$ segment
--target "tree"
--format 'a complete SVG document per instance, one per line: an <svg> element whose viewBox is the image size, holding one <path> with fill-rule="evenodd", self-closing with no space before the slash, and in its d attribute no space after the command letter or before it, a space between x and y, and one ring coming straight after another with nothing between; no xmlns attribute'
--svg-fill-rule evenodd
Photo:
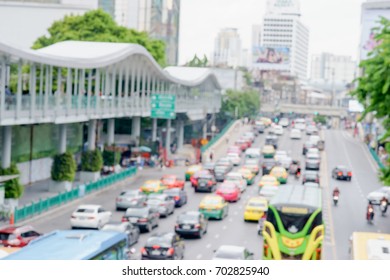
<svg viewBox="0 0 390 280"><path fill-rule="evenodd" d="M191 60L185 64L186 66L191 67L207 67L208 63L208 60L205 54L203 57L203 59L197 58L199 57L195 54L192 60Z"/></svg>
<svg viewBox="0 0 390 280"><path fill-rule="evenodd" d="M34 49L39 49L53 44L59 42L69 40L85 41L104 42L133 43L141 45L145 47L162 67L166 65L165 50L165 44L163 41L151 39L146 32L141 32L123 27L117 25L110 15L106 13L103 10L99 9L97 10L90 11L82 15L73 15L65 16L63 20L55 21L48 29L49 36L41 36L35 41L32 47Z"/></svg>
<svg viewBox="0 0 390 280"><path fill-rule="evenodd" d="M390 135L390 21L384 18L380 19L380 26L372 30L376 33L375 38L378 44L369 54L368 58L360 63L360 67L364 70L362 76L357 79L358 83L358 87L352 93L359 101L363 105L365 109L362 115L361 119L365 118L368 113L374 113L376 118L383 120L383 127L385 128L386 132L382 139L387 139ZM390 168L386 167L382 172L381 179L386 185L390 184ZM390 151L390 147L388 144L386 150Z"/></svg>
<svg viewBox="0 0 390 280"><path fill-rule="evenodd" d="M66 181L73 182L75 177L77 167L76 163L72 154L68 152L54 156L53 163L51 169L51 177L53 181L56 181L61 182Z"/></svg>
<svg viewBox="0 0 390 280"><path fill-rule="evenodd" d="M223 97L222 105L221 109L220 114L234 117L237 109L238 118L249 117L257 115L260 109L260 99L259 92L253 90L247 91L240 91L228 90Z"/></svg>

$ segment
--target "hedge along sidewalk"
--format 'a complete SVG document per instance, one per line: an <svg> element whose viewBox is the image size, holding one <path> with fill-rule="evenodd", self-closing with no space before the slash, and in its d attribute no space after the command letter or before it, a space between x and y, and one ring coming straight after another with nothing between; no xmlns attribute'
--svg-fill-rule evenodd
<svg viewBox="0 0 390 280"><path fill-rule="evenodd" d="M111 174L95 182L92 182L88 184L80 184L75 188L67 192L60 193L56 196L34 202L29 205L24 205L23 207L15 209L14 218L14 223L17 223L27 219L31 222L35 218L40 218L45 214L52 213L54 209L58 211L73 202L79 202L86 198L91 194L99 194L115 187L121 187L118 183L128 181L125 179L135 180L139 175L136 167L132 167L117 173Z"/></svg>

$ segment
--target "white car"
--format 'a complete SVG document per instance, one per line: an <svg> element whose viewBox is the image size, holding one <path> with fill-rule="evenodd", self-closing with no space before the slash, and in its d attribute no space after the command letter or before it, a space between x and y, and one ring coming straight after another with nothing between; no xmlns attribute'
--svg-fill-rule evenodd
<svg viewBox="0 0 390 280"><path fill-rule="evenodd" d="M273 133L277 135L283 135L283 127L280 125L276 125L273 129Z"/></svg>
<svg viewBox="0 0 390 280"><path fill-rule="evenodd" d="M237 166L241 164L241 157L236 153L230 153L226 155L228 156L227 157L232 161L234 166Z"/></svg>
<svg viewBox="0 0 390 280"><path fill-rule="evenodd" d="M261 158L261 150L258 148L248 148L245 153L245 158Z"/></svg>
<svg viewBox="0 0 390 280"><path fill-rule="evenodd" d="M312 125L308 125L306 128L306 135L311 135L318 134L318 130L316 126Z"/></svg>
<svg viewBox="0 0 390 280"><path fill-rule="evenodd" d="M216 250L215 251L213 258L213 260L253 260L253 256L254 254L244 247L239 246L223 245Z"/></svg>
<svg viewBox="0 0 390 280"><path fill-rule="evenodd" d="M309 154L315 154L320 155L320 152L318 148L309 148L306 153L306 155Z"/></svg>
<svg viewBox="0 0 390 280"><path fill-rule="evenodd" d="M279 161L280 165L288 171L292 163L292 158L288 156L284 157L282 157Z"/></svg>
<svg viewBox="0 0 390 280"><path fill-rule="evenodd" d="M389 200L390 200L390 187L388 186L384 186L379 189L369 193L367 197L367 198L372 204L379 205L382 198L385 197Z"/></svg>
<svg viewBox="0 0 390 280"><path fill-rule="evenodd" d="M233 182L237 184L241 191L241 193L245 191L247 187L247 182L245 178L243 177L241 173L235 172L231 172L227 174L225 178L225 181L229 182Z"/></svg>
<svg viewBox="0 0 390 280"><path fill-rule="evenodd" d="M306 128L306 123L304 119L296 119L294 122L294 128L302 130L305 130Z"/></svg>
<svg viewBox="0 0 390 280"><path fill-rule="evenodd" d="M274 158L276 161L280 161L282 158L287 157L288 157L288 153L285 151L281 150L277 150L275 153Z"/></svg>
<svg viewBox="0 0 390 280"><path fill-rule="evenodd" d="M112 216L112 212L103 209L101 205L81 205L72 213L70 221L72 228L95 228L100 229L109 222Z"/></svg>
<svg viewBox="0 0 390 280"><path fill-rule="evenodd" d="M264 185L264 186L260 188L259 195L260 196L265 198L268 202L275 196L279 189L279 186L269 185Z"/></svg>
<svg viewBox="0 0 390 280"><path fill-rule="evenodd" d="M295 128L291 130L290 135L290 139L301 139L302 137L302 135L301 130L297 129L296 130Z"/></svg>
<svg viewBox="0 0 390 280"><path fill-rule="evenodd" d="M285 128L288 127L289 123L289 119L287 118L281 118L280 122L279 120L279 125L280 125Z"/></svg>
<svg viewBox="0 0 390 280"><path fill-rule="evenodd" d="M321 140L320 136L316 135L311 135L309 138L309 142L314 143L312 144L316 145L319 143L317 142Z"/></svg>
<svg viewBox="0 0 390 280"><path fill-rule="evenodd" d="M251 139L252 142L254 142L256 136L255 135L253 132L248 132L250 131L246 132L243 134L243 137L247 137L247 138Z"/></svg>

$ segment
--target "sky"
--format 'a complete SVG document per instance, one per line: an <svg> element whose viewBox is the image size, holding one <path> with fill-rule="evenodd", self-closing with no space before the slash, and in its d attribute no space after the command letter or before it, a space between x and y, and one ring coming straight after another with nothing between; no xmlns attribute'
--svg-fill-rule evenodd
<svg viewBox="0 0 390 280"><path fill-rule="evenodd" d="M179 64L181 65L193 58L194 54L210 57L213 51L215 39L220 29L228 27L237 28L241 39L243 48L251 48L252 25L261 23L265 12L266 0L181 0L179 56ZM328 52L340 55L350 55L353 59L357 59L360 34L361 3L365 0L300 0L301 14L301 20L310 29L309 50L310 55L324 52Z"/></svg>

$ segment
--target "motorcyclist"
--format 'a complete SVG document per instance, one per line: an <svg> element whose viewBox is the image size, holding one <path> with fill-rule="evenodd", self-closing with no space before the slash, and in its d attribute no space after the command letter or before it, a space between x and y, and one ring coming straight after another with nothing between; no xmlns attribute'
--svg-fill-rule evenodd
<svg viewBox="0 0 390 280"><path fill-rule="evenodd" d="M338 187L335 187L333 191L333 197L337 196L338 197L340 193L340 189L339 191Z"/></svg>
<svg viewBox="0 0 390 280"><path fill-rule="evenodd" d="M386 213L389 201L388 200L384 195L380 202L381 207L383 204L384 209L381 211L384 213Z"/></svg>
<svg viewBox="0 0 390 280"><path fill-rule="evenodd" d="M366 217L368 221L373 220L374 216L374 210L373 206L371 202L370 201L367 207L367 210Z"/></svg>
<svg viewBox="0 0 390 280"><path fill-rule="evenodd" d="M301 173L301 169L299 165L296 170L295 175L297 178L299 177Z"/></svg>

